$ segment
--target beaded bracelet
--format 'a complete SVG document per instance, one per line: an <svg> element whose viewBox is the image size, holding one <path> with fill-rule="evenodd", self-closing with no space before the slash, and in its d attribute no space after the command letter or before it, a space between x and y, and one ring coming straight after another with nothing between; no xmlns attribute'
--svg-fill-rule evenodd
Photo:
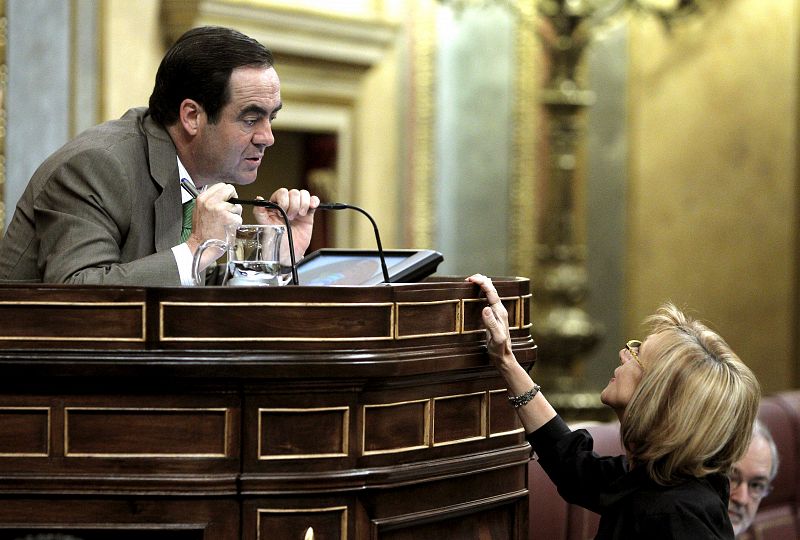
<svg viewBox="0 0 800 540"><path fill-rule="evenodd" d="M518 396L509 396L508 399L511 404L514 408L518 408L523 406L530 402L540 390L540 386L538 384L534 383L533 387L528 391Z"/></svg>

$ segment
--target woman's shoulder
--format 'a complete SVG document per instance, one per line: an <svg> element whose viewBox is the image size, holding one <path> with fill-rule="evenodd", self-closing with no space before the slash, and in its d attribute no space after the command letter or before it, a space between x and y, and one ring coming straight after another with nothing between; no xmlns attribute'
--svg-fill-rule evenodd
<svg viewBox="0 0 800 540"><path fill-rule="evenodd" d="M690 537L682 535L692 534L691 538L725 538L732 537L732 529L729 522L724 494L720 492L722 475L711 475L712 477L697 478L691 477L668 486L661 486L652 481L644 483L627 502L628 506L625 513L636 522L636 526L639 531L671 531L673 538Z"/></svg>
<svg viewBox="0 0 800 540"><path fill-rule="evenodd" d="M636 495L636 504L642 506L642 511L654 511L660 508L667 508L679 506L686 507L698 506L704 507L710 504L725 506L726 495L723 482L725 478L723 475L715 474L703 478L688 477L666 486L658 484L650 479L641 483Z"/></svg>

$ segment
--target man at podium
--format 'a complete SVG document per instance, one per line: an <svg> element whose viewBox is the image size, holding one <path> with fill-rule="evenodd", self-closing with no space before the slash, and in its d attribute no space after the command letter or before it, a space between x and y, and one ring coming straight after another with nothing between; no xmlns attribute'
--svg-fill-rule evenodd
<svg viewBox="0 0 800 540"><path fill-rule="evenodd" d="M0 281L153 286L192 285L191 266L193 253L208 238L224 238L225 225L242 223L242 207L227 201L237 195L233 184L252 184L267 147L275 143L271 124L281 107L280 84L271 52L257 41L234 30L218 27L205 27L189 30L167 51L158 70L148 108L132 108L121 118L89 129L51 155L35 172L18 204L0 247ZM301 255L309 244L318 198L304 191L281 188L269 198L284 209L290 221L296 251ZM263 208L254 210L256 223L284 223ZM196 188L197 199L181 188L181 180ZM208 266L218 254L209 249L210 257L202 263Z"/></svg>

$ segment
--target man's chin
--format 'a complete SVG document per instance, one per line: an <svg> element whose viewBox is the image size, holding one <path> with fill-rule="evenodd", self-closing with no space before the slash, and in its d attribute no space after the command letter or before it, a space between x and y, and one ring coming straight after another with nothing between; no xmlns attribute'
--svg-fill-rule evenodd
<svg viewBox="0 0 800 540"><path fill-rule="evenodd" d="M734 531L735 536L737 536L745 531L749 525L743 517L737 514L731 513L729 511L729 517L731 521Z"/></svg>
<svg viewBox="0 0 800 540"><path fill-rule="evenodd" d="M257 170L252 173L245 173L237 175L235 183L239 185L247 185L251 184L256 181L257 177Z"/></svg>

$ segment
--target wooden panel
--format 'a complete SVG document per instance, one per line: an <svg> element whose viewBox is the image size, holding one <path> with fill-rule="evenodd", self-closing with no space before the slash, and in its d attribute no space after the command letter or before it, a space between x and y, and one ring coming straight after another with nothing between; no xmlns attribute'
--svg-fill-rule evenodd
<svg viewBox="0 0 800 540"><path fill-rule="evenodd" d="M494 390L489 392L489 432L490 436L497 436L512 433L518 433L523 430L522 426L515 411L508 401L508 392L504 389L500 390Z"/></svg>
<svg viewBox="0 0 800 540"><path fill-rule="evenodd" d="M415 540L432 538L449 538L463 540L520 540L527 537L524 533L517 501L511 500L499 506L482 508L478 505L466 505L461 508L454 507L447 513L442 513L438 517L436 512L430 512L423 515L413 515L373 522L372 538L383 540Z"/></svg>
<svg viewBox="0 0 800 540"><path fill-rule="evenodd" d="M531 324L530 312L532 295L528 294L521 297L522 302L521 309L521 317L522 327L525 328L529 327Z"/></svg>
<svg viewBox="0 0 800 540"><path fill-rule="evenodd" d="M18 497L3 500L0 506L0 539L25 539L27 534L38 532L47 533L40 539L71 540L75 537L85 540L239 540L239 512L237 503L232 500L197 498L192 500L177 501L169 498L154 499L107 498L99 499L94 497L69 499L50 497L26 498ZM72 536L56 537L57 532ZM11 531L25 533L12 536Z"/></svg>
<svg viewBox="0 0 800 540"><path fill-rule="evenodd" d="M463 395L434 398L433 435L433 442L434 446L468 441L483 438L486 434L486 417L487 411L486 392Z"/></svg>
<svg viewBox="0 0 800 540"><path fill-rule="evenodd" d="M259 409L259 460L275 459L297 459L347 456L348 452L349 430L349 407L333 407L332 408L292 409Z"/></svg>
<svg viewBox="0 0 800 540"><path fill-rule="evenodd" d="M460 301L454 300L449 301L427 302L401 302L397 304L397 318L398 322L397 337L404 338L455 334L460 331Z"/></svg>
<svg viewBox="0 0 800 540"><path fill-rule="evenodd" d="M113 408L69 408L65 408L65 455L73 457L79 456L144 457L164 456L185 457L226 457L228 453L227 444L227 409L185 409L131 408L127 409Z"/></svg>
<svg viewBox="0 0 800 540"><path fill-rule="evenodd" d="M482 309L488 305L484 297L479 299L464 299L462 308L463 316L463 332L478 332L484 330L481 314ZM501 297L501 300L508 313L509 325L512 329L518 327L520 303L520 297Z"/></svg>
<svg viewBox="0 0 800 540"><path fill-rule="evenodd" d="M164 341L316 341L393 339L394 308L392 303L360 303L342 304L328 303L212 302L207 303L191 302L160 302L160 338Z"/></svg>
<svg viewBox="0 0 800 540"><path fill-rule="evenodd" d="M52 302L40 301L30 302L0 301L0 342L29 341L83 341L106 342L145 342L145 304L137 302Z"/></svg>
<svg viewBox="0 0 800 540"><path fill-rule="evenodd" d="M420 516L438 514L443 518L445 513L458 508L465 509L475 504L495 504L510 497L527 499L527 467L530 460L530 446L514 441L515 448L494 453L499 459L495 462L486 461L487 456L468 452L459 456L460 463L429 462L430 476L423 481L396 483L391 490L381 490L367 494L371 515L375 519L390 519L401 516ZM469 445L449 447L455 449L468 449Z"/></svg>
<svg viewBox="0 0 800 540"><path fill-rule="evenodd" d="M0 456L6 457L15 456L19 457L28 456L47 456L49 452L49 439L50 409L46 407L20 408L1 407L0 412Z"/></svg>
<svg viewBox="0 0 800 540"><path fill-rule="evenodd" d="M430 400L422 400L388 404L372 405L364 405L363 410L363 422L362 447L364 455L397 452L425 448L430 445L430 430L429 426L430 410Z"/></svg>
<svg viewBox="0 0 800 540"><path fill-rule="evenodd" d="M257 513L257 532L256 539L261 540L284 539L303 539L308 528L312 527L315 540L347 540L347 506L338 506L336 507L310 508L258 508Z"/></svg>
<svg viewBox="0 0 800 540"><path fill-rule="evenodd" d="M521 434L498 436L513 425L513 412L503 400L502 384L483 349L480 321L481 293L473 284L452 280L376 287L276 287L260 289L161 287L146 289L93 286L0 286L0 302L51 305L64 311L73 302L122 308L125 314L140 313L143 342L68 341L75 327L61 328L56 341L0 341L0 392L4 396L0 413L0 449L15 453L0 459L0 530L77 533L124 540L300 538L313 525L317 540L400 538L457 538L463 533L512 539L525 510L517 508L513 520L502 517L510 501L525 491L529 449ZM528 332L516 329L513 342L516 358L530 366L537 352ZM501 296L521 303L530 290L526 280L496 281ZM92 308L77 320L100 334L99 324L118 317ZM468 335L463 335L463 299L473 306ZM70 326L73 316L55 320ZM0 334L9 312L1 313Z"/></svg>

